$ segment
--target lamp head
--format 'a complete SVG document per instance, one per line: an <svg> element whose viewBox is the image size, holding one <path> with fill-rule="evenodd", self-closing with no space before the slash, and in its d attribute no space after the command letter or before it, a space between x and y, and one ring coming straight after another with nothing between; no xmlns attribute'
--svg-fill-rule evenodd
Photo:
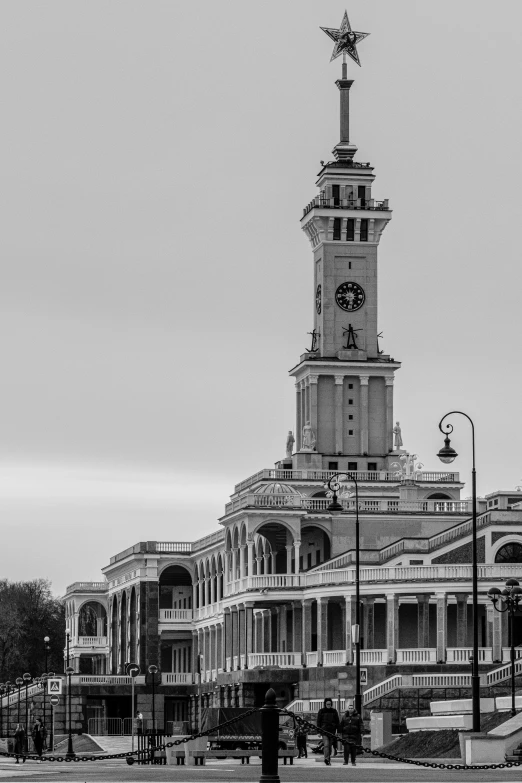
<svg viewBox="0 0 522 783"><path fill-rule="evenodd" d="M148 672L151 674L156 674L158 670L158 668L156 665L152 664L148 666Z"/></svg>
<svg viewBox="0 0 522 783"><path fill-rule="evenodd" d="M520 598L521 595L522 597L522 589L518 586L514 586L511 590L511 596L514 597Z"/></svg>
<svg viewBox="0 0 522 783"><path fill-rule="evenodd" d="M447 435L444 440L444 445L439 451L437 455L438 457L443 463L448 464L452 463L458 455L456 451L451 447L450 443L450 439Z"/></svg>
<svg viewBox="0 0 522 783"><path fill-rule="evenodd" d="M342 505L336 500L330 503L327 510L331 512L334 511L342 511L344 510Z"/></svg>
<svg viewBox="0 0 522 783"><path fill-rule="evenodd" d="M496 598L500 597L501 592L499 588L497 587L491 587L488 591L487 595L491 598L495 597Z"/></svg>
<svg viewBox="0 0 522 783"><path fill-rule="evenodd" d="M32 676L29 674L31 673L25 672L23 676L23 680L27 683L32 679Z"/></svg>
<svg viewBox="0 0 522 783"><path fill-rule="evenodd" d="M50 642L50 638L49 636L45 636L44 639L44 643L47 644Z"/></svg>
<svg viewBox="0 0 522 783"><path fill-rule="evenodd" d="M505 583L506 587L512 587L519 586L519 584L520 584L518 580L514 578L509 578Z"/></svg>
<svg viewBox="0 0 522 783"><path fill-rule="evenodd" d="M65 669L65 673L69 676L71 676L74 672L74 668L70 666L69 666Z"/></svg>
<svg viewBox="0 0 522 783"><path fill-rule="evenodd" d="M23 683L23 679L21 677L17 677L15 681L16 685L21 686Z"/></svg>

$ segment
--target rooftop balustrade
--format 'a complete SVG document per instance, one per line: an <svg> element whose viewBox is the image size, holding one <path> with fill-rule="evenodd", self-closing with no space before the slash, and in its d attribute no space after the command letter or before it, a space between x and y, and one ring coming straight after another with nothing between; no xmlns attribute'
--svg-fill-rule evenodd
<svg viewBox="0 0 522 783"><path fill-rule="evenodd" d="M287 481L291 482L298 481L318 481L325 482L340 471L315 470L263 469L235 485L234 492L238 493L257 483L266 480ZM402 481L395 471L376 470L378 471L349 471L354 475L358 482L383 483L381 482L398 484ZM440 483L460 483L459 472L437 472L417 471L415 480L419 482Z"/></svg>
<svg viewBox="0 0 522 783"><path fill-rule="evenodd" d="M373 199L355 199L327 198L320 194L310 201L303 210L303 217L314 209L334 209L374 211L388 211L390 208L388 199L377 201Z"/></svg>
<svg viewBox="0 0 522 783"><path fill-rule="evenodd" d="M409 501L396 499L373 499L359 498L359 511L365 513L381 513L386 514L393 513L472 514L472 501L426 500ZM278 494L253 493L244 495L233 500L225 505L225 515L229 514L245 508L277 508L300 509L310 512L327 512L331 501L327 498L311 498L292 493ZM355 499L348 500L340 496L339 501L346 512L355 512Z"/></svg>

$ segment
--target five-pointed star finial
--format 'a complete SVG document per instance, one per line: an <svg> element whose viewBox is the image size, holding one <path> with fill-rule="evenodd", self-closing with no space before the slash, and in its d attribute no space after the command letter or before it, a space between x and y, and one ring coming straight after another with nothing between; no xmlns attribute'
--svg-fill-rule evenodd
<svg viewBox="0 0 522 783"><path fill-rule="evenodd" d="M352 30L348 17L346 10L339 29L320 27L335 43L334 49L331 57L331 61L343 54L348 54L359 66L361 65L356 47L358 43L369 35L369 33L356 32Z"/></svg>

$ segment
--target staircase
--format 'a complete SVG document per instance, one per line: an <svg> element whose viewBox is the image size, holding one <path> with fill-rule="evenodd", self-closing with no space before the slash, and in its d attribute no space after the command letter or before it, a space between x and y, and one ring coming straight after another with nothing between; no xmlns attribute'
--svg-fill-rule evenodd
<svg viewBox="0 0 522 783"><path fill-rule="evenodd" d="M506 754L505 758L506 762L522 762L522 743L520 743L514 750L513 748L512 754Z"/></svg>
<svg viewBox="0 0 522 783"><path fill-rule="evenodd" d="M97 735L92 735L92 739L101 747L104 753L112 754L119 753L130 752L132 749L132 736ZM134 749L137 750L138 744L137 736L134 739Z"/></svg>

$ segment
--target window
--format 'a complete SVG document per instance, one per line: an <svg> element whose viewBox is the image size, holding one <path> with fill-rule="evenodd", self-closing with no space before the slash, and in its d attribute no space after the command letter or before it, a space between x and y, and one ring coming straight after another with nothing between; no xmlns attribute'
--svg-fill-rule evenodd
<svg viewBox="0 0 522 783"><path fill-rule="evenodd" d="M321 554L320 550L316 550L316 565L319 565L321 562Z"/></svg>
<svg viewBox="0 0 522 783"><path fill-rule="evenodd" d="M338 471L338 462L329 462L328 465L328 470L331 471Z"/></svg>
<svg viewBox="0 0 522 783"><path fill-rule="evenodd" d="M355 237L355 219L351 218L350 217L347 221L346 241L354 241Z"/></svg>
<svg viewBox="0 0 522 783"><path fill-rule="evenodd" d="M300 567L299 565L299 569L302 573L303 569L303 556L301 555L299 559Z"/></svg>
<svg viewBox="0 0 522 783"><path fill-rule="evenodd" d="M348 401L349 406L350 405L353 405L354 403L353 399L351 397Z"/></svg>
<svg viewBox="0 0 522 783"><path fill-rule="evenodd" d="M357 196L361 203L361 206L364 207L366 206L366 187L364 186L358 186L357 192Z"/></svg>
<svg viewBox="0 0 522 783"><path fill-rule="evenodd" d="M334 203L334 206L339 206L340 202L340 186L338 185L333 185L332 188L332 195Z"/></svg>
<svg viewBox="0 0 522 783"><path fill-rule="evenodd" d="M377 471L377 463L375 462L368 462L368 471Z"/></svg>
<svg viewBox="0 0 522 783"><path fill-rule="evenodd" d="M312 567L312 554L310 551L307 555L308 570L309 569Z"/></svg>
<svg viewBox="0 0 522 783"><path fill-rule="evenodd" d="M353 420L353 418L354 418L352 414L349 414L348 418L349 420Z"/></svg>
<svg viewBox="0 0 522 783"><path fill-rule="evenodd" d="M409 565L423 565L423 561L424 562L422 559L416 560L418 559L412 559L414 560L409 560Z"/></svg>
<svg viewBox="0 0 522 783"><path fill-rule="evenodd" d="M361 219L360 228L360 241L363 242L367 242L368 240L368 219Z"/></svg>
<svg viewBox="0 0 522 783"><path fill-rule="evenodd" d="M353 383L349 383L348 386L349 389L353 389Z"/></svg>
<svg viewBox="0 0 522 783"><path fill-rule="evenodd" d="M339 218L334 218L333 225L333 240L341 240L341 219Z"/></svg>
<svg viewBox="0 0 522 783"><path fill-rule="evenodd" d="M358 470L358 466L357 462L348 462L348 470L351 471L356 471Z"/></svg>
<svg viewBox="0 0 522 783"><path fill-rule="evenodd" d="M353 436L354 432L354 430L349 430L348 434L351 436Z"/></svg>
<svg viewBox="0 0 522 783"><path fill-rule="evenodd" d="M501 547L498 551L495 557L495 563L522 563L522 546L520 543L512 542Z"/></svg>

